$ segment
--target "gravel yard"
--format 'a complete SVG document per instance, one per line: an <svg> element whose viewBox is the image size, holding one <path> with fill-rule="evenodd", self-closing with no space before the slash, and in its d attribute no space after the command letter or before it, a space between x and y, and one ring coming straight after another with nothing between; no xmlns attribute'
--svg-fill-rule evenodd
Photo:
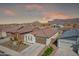
<svg viewBox="0 0 79 59"><path fill-rule="evenodd" d="M30 46L26 44L27 45L22 44L19 46L14 46L12 43L12 41L7 41L7 42L0 44L5 47L6 47L15 51L20 52L26 48Z"/></svg>

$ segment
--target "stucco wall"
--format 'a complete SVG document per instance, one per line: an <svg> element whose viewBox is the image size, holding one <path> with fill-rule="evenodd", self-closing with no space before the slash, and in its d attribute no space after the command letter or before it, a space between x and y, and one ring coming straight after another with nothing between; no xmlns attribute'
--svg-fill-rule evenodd
<svg viewBox="0 0 79 59"><path fill-rule="evenodd" d="M59 35L58 31L56 34L51 37L47 39L46 40L46 45L49 45L52 39L56 39Z"/></svg>
<svg viewBox="0 0 79 59"><path fill-rule="evenodd" d="M6 37L7 36L6 32L0 32L0 37Z"/></svg>
<svg viewBox="0 0 79 59"><path fill-rule="evenodd" d="M7 36L6 32L2 32L2 37L6 37Z"/></svg>
<svg viewBox="0 0 79 59"><path fill-rule="evenodd" d="M46 40L46 45L49 45L51 41L51 38L47 39Z"/></svg>

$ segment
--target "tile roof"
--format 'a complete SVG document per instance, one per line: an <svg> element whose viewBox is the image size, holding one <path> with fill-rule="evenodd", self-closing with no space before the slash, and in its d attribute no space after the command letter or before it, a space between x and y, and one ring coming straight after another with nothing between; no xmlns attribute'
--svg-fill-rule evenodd
<svg viewBox="0 0 79 59"><path fill-rule="evenodd" d="M46 37L51 37L58 31L56 29L48 28L44 28L36 31L33 31L32 34L36 35L34 36Z"/></svg>
<svg viewBox="0 0 79 59"><path fill-rule="evenodd" d="M28 25L30 26L0 26L0 31L10 32L13 33L17 32L21 33L30 32L34 29L34 26Z"/></svg>
<svg viewBox="0 0 79 59"><path fill-rule="evenodd" d="M1 26L0 27L0 32L5 31L5 27Z"/></svg>
<svg viewBox="0 0 79 59"><path fill-rule="evenodd" d="M0 27L0 32L1 30L7 32L12 32L13 33L17 31L21 26L2 26L4 27Z"/></svg>
<svg viewBox="0 0 79 59"><path fill-rule="evenodd" d="M35 28L32 26L25 26L23 27L16 32L23 33L30 32Z"/></svg>
<svg viewBox="0 0 79 59"><path fill-rule="evenodd" d="M56 29L48 28L42 28L38 29L40 28L34 28L36 27L32 26L28 25L30 26L10 26L4 27L0 27L0 31L2 31L2 30L6 32L15 33L16 32L21 33L25 33L28 32L26 33L30 32L36 36L46 37L50 37L54 35L57 31Z"/></svg>

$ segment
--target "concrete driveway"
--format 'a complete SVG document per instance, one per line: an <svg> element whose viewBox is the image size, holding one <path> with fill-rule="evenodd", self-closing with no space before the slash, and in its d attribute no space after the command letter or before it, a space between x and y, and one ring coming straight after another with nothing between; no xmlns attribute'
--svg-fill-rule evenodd
<svg viewBox="0 0 79 59"><path fill-rule="evenodd" d="M77 54L72 50L72 46L71 48L73 42L68 43L70 42L66 40L61 40L60 38L59 43L59 48L55 54L55 56L77 56Z"/></svg>
<svg viewBox="0 0 79 59"><path fill-rule="evenodd" d="M4 47L0 45L0 51L2 51L6 54L13 56L19 56L21 55L17 52L8 48Z"/></svg>
<svg viewBox="0 0 79 59"><path fill-rule="evenodd" d="M26 56L36 56L44 49L45 45L37 43L36 43L32 45L22 51L21 50L21 55Z"/></svg>

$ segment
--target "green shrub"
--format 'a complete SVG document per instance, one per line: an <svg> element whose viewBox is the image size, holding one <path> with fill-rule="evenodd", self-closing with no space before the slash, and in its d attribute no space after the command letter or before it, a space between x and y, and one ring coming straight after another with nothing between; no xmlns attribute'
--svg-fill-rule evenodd
<svg viewBox="0 0 79 59"><path fill-rule="evenodd" d="M51 47L47 48L45 52L44 52L42 56L47 56L51 54L53 50L53 49L54 48Z"/></svg>

